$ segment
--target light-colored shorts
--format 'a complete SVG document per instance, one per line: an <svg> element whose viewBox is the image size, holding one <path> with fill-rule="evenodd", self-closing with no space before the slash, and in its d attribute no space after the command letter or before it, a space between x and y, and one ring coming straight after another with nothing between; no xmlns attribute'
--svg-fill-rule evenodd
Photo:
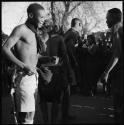
<svg viewBox="0 0 124 125"><path fill-rule="evenodd" d="M35 102L36 102L35 98L35 94L37 91L38 78L38 74L34 74L30 76L29 75L25 75L23 72L19 72L17 73L16 74L15 83L16 87L15 92L16 110L19 112L31 112L35 111Z"/></svg>

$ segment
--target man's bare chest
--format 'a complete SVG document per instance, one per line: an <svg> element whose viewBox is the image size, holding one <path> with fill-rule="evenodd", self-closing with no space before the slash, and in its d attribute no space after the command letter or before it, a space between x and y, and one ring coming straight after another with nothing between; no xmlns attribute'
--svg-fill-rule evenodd
<svg viewBox="0 0 124 125"><path fill-rule="evenodd" d="M22 37L19 39L26 44L31 45L37 46L36 45L36 39L35 34L31 31L27 31L29 32L24 33Z"/></svg>

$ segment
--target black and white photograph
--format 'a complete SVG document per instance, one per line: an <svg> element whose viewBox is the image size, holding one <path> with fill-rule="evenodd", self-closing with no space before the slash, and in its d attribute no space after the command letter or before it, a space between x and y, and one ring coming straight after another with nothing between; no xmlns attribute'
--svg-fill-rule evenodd
<svg viewBox="0 0 124 125"><path fill-rule="evenodd" d="M123 44L122 40L123 34L123 1L76 1L72 0L64 1L37 1L1 1L1 34L2 38L1 43L1 82L1 120L2 124L123 124Z"/></svg>

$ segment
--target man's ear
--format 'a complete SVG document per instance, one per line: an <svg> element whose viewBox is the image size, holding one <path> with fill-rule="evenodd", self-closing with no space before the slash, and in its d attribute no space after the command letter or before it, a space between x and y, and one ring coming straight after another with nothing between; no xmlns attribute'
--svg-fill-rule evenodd
<svg viewBox="0 0 124 125"><path fill-rule="evenodd" d="M29 18L33 18L33 13L29 13Z"/></svg>

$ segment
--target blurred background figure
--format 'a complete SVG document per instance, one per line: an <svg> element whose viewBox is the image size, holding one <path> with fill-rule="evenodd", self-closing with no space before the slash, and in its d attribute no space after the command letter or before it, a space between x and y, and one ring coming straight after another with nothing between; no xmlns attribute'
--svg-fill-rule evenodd
<svg viewBox="0 0 124 125"><path fill-rule="evenodd" d="M81 70L80 72L78 61L79 63L79 61L77 57L77 47L80 42L81 38L82 23L80 19L76 18L73 18L71 22L71 27L64 35L64 40L67 50L67 51L69 57L71 68L71 70L73 77L72 85L70 86L76 86L80 89L82 85L81 74Z"/></svg>
<svg viewBox="0 0 124 125"><path fill-rule="evenodd" d="M47 103L49 102L52 103L51 112L50 111L51 116L51 120L50 123L57 123L58 118L59 104L61 104L61 107L62 117L64 113L67 109L66 106L68 99L67 101L68 97L67 94L65 94L68 88L68 86L70 78L69 67L69 63L67 54L65 46L63 37L60 35L59 34L59 29L57 25L52 25L51 30L48 30L49 35L50 37L46 43L47 47L46 54L46 56L55 58L55 63L53 63L45 64L53 74L52 78L49 84L47 85L44 84L46 83L43 83L42 79L38 79L40 80L39 88L40 102L41 110L43 114L43 118L45 123L48 123L49 118L48 117L48 107ZM46 28L49 29L49 26Z"/></svg>

